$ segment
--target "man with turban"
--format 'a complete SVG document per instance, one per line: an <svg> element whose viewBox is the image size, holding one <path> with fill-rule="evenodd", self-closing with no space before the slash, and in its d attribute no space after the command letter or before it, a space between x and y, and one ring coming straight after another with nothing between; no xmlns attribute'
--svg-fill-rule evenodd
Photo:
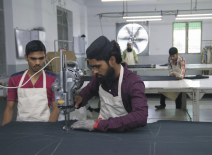
<svg viewBox="0 0 212 155"><path fill-rule="evenodd" d="M185 76L185 59L178 54L178 49L174 47L173 47L169 49L169 55L168 62L169 76L175 76L178 78L176 79L182 80ZM154 107L157 109L165 109L166 103L165 105L165 101L166 97L171 98L169 99L175 100L176 105L176 109L181 109L182 103L182 93L166 92L168 93L164 92L166 93L162 93L160 99L160 105Z"/></svg>
<svg viewBox="0 0 212 155"><path fill-rule="evenodd" d="M99 95L101 104L99 117L96 121L94 120L78 121L74 123L71 127L73 129L82 129L91 131L96 130L104 132L111 131L121 132L128 131L138 127L142 127L147 124L148 110L147 99L145 95L145 86L143 82L139 76L127 69L126 63L122 64L122 60L120 48L116 41L109 41L105 36L101 36L94 41L88 48L86 52L89 64L89 65L93 67L95 74L92 79L87 86L83 88L81 92L75 97L75 107L78 108L86 105L91 98L95 96Z"/></svg>

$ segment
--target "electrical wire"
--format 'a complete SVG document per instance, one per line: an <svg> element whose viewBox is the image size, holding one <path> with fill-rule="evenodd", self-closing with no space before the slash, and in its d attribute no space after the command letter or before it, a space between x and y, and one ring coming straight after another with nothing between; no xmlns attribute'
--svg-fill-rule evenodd
<svg viewBox="0 0 212 155"><path fill-rule="evenodd" d="M102 35L103 35L102 23L101 19L103 18L101 16L100 20L100 24Z"/></svg>
<svg viewBox="0 0 212 155"><path fill-rule="evenodd" d="M5 88L5 89L9 88L13 89L11 88L20 88L27 84L32 78L33 77L41 71L44 70L45 67L49 65L48 64L52 61L57 58L61 58L59 57L55 57L53 58L42 68L34 74L28 79L29 80L25 82L22 86L14 87L7 87L0 85L0 88Z"/></svg>

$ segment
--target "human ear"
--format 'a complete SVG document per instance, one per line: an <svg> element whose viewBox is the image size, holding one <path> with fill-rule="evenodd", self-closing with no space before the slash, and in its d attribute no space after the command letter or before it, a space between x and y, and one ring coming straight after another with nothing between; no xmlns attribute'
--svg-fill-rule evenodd
<svg viewBox="0 0 212 155"><path fill-rule="evenodd" d="M26 61L28 61L28 56L25 54L24 56Z"/></svg>
<svg viewBox="0 0 212 155"><path fill-rule="evenodd" d="M113 56L111 56L109 60L109 62L110 66L114 66L116 61L116 58Z"/></svg>

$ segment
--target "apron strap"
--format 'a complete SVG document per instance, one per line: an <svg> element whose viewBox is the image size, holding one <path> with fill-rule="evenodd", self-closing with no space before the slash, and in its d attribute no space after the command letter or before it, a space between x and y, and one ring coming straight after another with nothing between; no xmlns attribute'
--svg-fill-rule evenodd
<svg viewBox="0 0 212 155"><path fill-rule="evenodd" d="M19 83L19 87L21 87L25 77L28 71L27 69L24 74L23 74L21 79Z"/></svg>
<svg viewBox="0 0 212 155"><path fill-rule="evenodd" d="M118 91L118 96L121 97L121 87L123 79L124 69L122 65L121 66L120 74L119 78Z"/></svg>
<svg viewBox="0 0 212 155"><path fill-rule="evenodd" d="M46 88L46 75L44 70L42 70L43 72L43 88Z"/></svg>

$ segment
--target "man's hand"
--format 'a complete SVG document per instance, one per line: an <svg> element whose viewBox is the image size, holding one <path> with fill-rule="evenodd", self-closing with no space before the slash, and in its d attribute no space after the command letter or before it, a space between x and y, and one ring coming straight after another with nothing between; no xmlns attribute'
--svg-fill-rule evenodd
<svg viewBox="0 0 212 155"><path fill-rule="evenodd" d="M79 105L82 101L82 97L78 95L76 96L75 97L75 101L74 99L75 103L75 108L78 108Z"/></svg>
<svg viewBox="0 0 212 155"><path fill-rule="evenodd" d="M135 60L136 63L139 63L137 62L139 61Z"/></svg>
<svg viewBox="0 0 212 155"><path fill-rule="evenodd" d="M173 73L169 74L169 76L176 76L174 75L176 74Z"/></svg>
<svg viewBox="0 0 212 155"><path fill-rule="evenodd" d="M72 129L78 129L92 131L94 130L95 120L87 120L83 121L78 121L76 122L72 125L71 126Z"/></svg>
<svg viewBox="0 0 212 155"><path fill-rule="evenodd" d="M177 77L178 80L182 80L184 78L181 76L177 76Z"/></svg>

